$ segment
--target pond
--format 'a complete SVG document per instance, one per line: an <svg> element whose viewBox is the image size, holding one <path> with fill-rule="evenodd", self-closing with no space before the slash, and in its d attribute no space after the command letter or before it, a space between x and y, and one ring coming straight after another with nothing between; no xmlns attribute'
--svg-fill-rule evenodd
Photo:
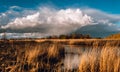
<svg viewBox="0 0 120 72"><path fill-rule="evenodd" d="M66 45L64 46L65 48L65 57L63 61L64 61L64 68L68 70L77 69L78 69L80 62L81 55L86 51L87 51L91 48L83 46L76 45L78 46L74 45Z"/></svg>

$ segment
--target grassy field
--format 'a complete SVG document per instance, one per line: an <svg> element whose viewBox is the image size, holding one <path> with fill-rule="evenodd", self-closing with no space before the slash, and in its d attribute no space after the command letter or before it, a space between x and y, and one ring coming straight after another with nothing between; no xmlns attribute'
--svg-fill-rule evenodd
<svg viewBox="0 0 120 72"><path fill-rule="evenodd" d="M114 34L107 37L105 38L108 39L120 39L120 33L116 34Z"/></svg>
<svg viewBox="0 0 120 72"><path fill-rule="evenodd" d="M0 72L120 72L120 40L101 39L68 39L70 40L62 39L64 40L56 39L43 39L41 40L14 40L4 41L0 41ZM80 60L79 65L77 68L73 69L68 69L64 67L64 65L63 61L65 57L65 45L74 45L81 46L90 47L90 49L85 48L83 52L81 53L80 54Z"/></svg>

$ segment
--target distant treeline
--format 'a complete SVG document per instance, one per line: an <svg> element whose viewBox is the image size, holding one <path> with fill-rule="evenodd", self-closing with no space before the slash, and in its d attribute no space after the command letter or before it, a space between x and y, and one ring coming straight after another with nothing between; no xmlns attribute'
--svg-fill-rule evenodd
<svg viewBox="0 0 120 72"><path fill-rule="evenodd" d="M1 40L29 40L42 39L101 39L101 37L92 37L88 34L68 34L66 35L53 35L41 38L28 38L30 37L22 38L11 38L7 39L6 36L2 36L4 37L0 39Z"/></svg>
<svg viewBox="0 0 120 72"><path fill-rule="evenodd" d="M92 37L88 34L82 35L84 34L70 34L66 35L58 35L60 36L55 35L46 37L46 39L92 39L94 37Z"/></svg>

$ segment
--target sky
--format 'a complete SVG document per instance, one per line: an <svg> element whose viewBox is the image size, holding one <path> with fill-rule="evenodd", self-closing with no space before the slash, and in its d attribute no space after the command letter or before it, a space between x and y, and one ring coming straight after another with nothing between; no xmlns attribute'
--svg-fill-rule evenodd
<svg viewBox="0 0 120 72"><path fill-rule="evenodd" d="M3 31L6 30L8 34L8 37L42 37L50 35L56 35L74 33L81 33L86 34L86 33L96 37L104 37L114 33L119 33L120 31L120 10L119 3L120 5L120 0L0 0L0 35L2 36Z"/></svg>
<svg viewBox="0 0 120 72"><path fill-rule="evenodd" d="M18 6L22 7L27 8L33 9L32 8L34 9L39 6L42 5L51 5L55 6L59 8L63 8L74 7L84 7L84 6L92 8L99 9L106 12L115 14L119 14L120 12L120 6L119 8L120 1L118 0L60 0L62 1L56 0L0 0L0 9L1 9L0 11L3 12L9 9L10 6Z"/></svg>

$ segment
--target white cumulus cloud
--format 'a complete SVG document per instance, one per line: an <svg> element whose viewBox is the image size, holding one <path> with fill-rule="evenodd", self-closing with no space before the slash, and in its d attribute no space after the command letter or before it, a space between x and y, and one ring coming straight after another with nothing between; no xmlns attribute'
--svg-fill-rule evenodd
<svg viewBox="0 0 120 72"><path fill-rule="evenodd" d="M21 28L28 27L33 26L31 27L41 24L51 24L51 25L53 24L62 25L60 24L64 25L77 24L81 26L84 26L91 23L92 20L91 17L85 14L84 15L80 9L68 9L62 10L64 9L60 10L53 10L46 8L41 8L39 11L31 15L25 16L27 17L17 18L13 21L4 26L1 27L6 28L19 28L17 27Z"/></svg>
<svg viewBox="0 0 120 72"><path fill-rule="evenodd" d="M92 18L86 14L82 13L83 12L79 9L70 9L72 8L64 9L60 9L60 10L48 8L44 7L45 8L40 8L39 10L32 14L22 17L15 18L15 19L7 24L8 25L1 26L1 28L8 29L13 30L11 31L15 30L19 32L19 30L24 29L21 31L30 32L28 31L33 32L37 30L37 32L43 32L47 33L56 34L68 33L74 30L83 26L89 25L92 24Z"/></svg>

